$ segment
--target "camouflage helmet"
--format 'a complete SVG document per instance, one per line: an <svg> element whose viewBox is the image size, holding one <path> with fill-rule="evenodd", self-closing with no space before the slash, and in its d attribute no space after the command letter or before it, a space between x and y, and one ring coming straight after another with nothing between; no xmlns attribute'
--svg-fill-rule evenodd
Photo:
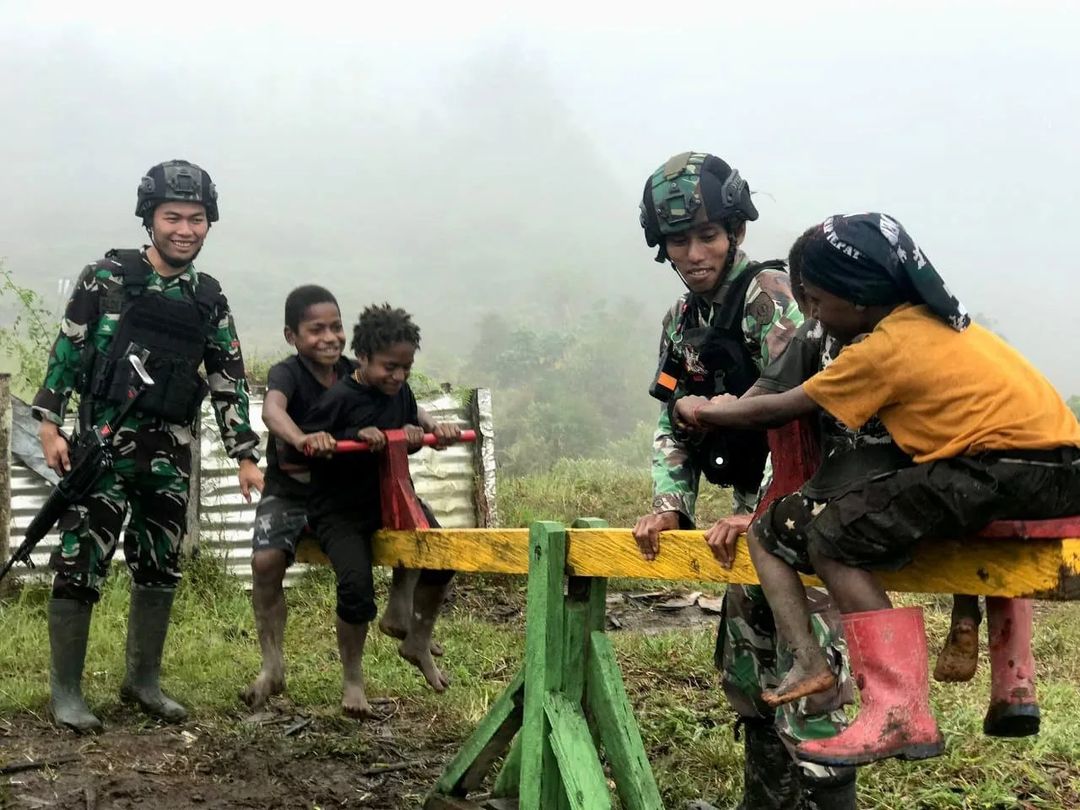
<svg viewBox="0 0 1080 810"><path fill-rule="evenodd" d="M184 160L170 160L151 167L141 179L138 189L137 205L135 213L149 228L153 212L159 204L168 201L190 202L204 205L209 223L219 219L216 188L208 173L199 166Z"/></svg>
<svg viewBox="0 0 1080 810"><path fill-rule="evenodd" d="M646 182L640 207L640 220L648 247L658 247L657 262L667 260L665 236L686 231L703 222L725 223L733 219L753 221L759 217L752 200L748 183L721 158L707 153L685 152L674 156L656 170Z"/></svg>

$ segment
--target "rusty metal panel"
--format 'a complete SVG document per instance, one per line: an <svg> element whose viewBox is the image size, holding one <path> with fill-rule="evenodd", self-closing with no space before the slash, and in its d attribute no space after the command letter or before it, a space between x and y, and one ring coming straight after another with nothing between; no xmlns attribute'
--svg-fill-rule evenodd
<svg viewBox="0 0 1080 810"><path fill-rule="evenodd" d="M476 429L483 439L478 449L468 445L459 445L440 452L426 447L409 458L416 491L432 508L441 524L455 529L488 525L483 516L492 511L486 505L478 518L477 497L481 492L494 503L494 446L489 393L481 388L465 403L455 396L445 394L420 404L436 419ZM216 424L208 406L204 406L202 417L200 495L198 515L198 540L201 550L225 557L231 572L250 582L250 551L255 502L245 503L236 484L236 463L226 457L217 438ZM51 490L51 486L16 457L13 464L11 541L13 546L22 541L23 532ZM32 557L36 565L44 566L58 539L55 530L41 542ZM266 430L261 418L261 399L251 402L251 426L265 439ZM290 569L287 581L303 569L298 565ZM12 574L22 576L27 569L19 567ZM117 559L122 559L122 548L117 550Z"/></svg>

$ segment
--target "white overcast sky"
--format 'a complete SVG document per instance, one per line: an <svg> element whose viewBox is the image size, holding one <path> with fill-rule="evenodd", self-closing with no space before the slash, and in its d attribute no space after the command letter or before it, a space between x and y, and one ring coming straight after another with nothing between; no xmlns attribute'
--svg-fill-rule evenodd
<svg viewBox="0 0 1080 810"><path fill-rule="evenodd" d="M269 341L280 302L259 301L261 291L325 277L349 309L377 297L406 302L435 335L451 337L484 309L472 298L447 311L463 286L489 289L485 302L527 300L547 270L584 295L622 293L644 302L641 329L651 337L678 286L645 249L635 217L644 178L671 154L688 149L716 152L741 170L757 194L761 220L752 226L746 247L758 259L781 255L800 230L830 213L885 209L903 222L969 309L987 316L1067 394L1080 393L1077 341L1077 219L1080 177L1080 6L1074 2L821 3L405 3L15 2L0 0L0 153L3 183L0 255L17 276L55 297L58 282L109 247L135 244L141 235L132 213L138 176L153 162L182 155L209 168L222 193L222 214L199 265L222 279L243 332Z"/></svg>

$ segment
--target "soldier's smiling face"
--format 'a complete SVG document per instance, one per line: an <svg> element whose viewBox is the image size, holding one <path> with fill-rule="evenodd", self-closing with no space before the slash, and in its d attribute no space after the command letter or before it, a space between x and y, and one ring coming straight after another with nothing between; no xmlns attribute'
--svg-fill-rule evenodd
<svg viewBox="0 0 1080 810"><path fill-rule="evenodd" d="M153 213L152 228L153 246L166 262L173 267L182 267L193 262L201 249L209 229L205 206L199 203L179 202L169 201L159 204Z"/></svg>
<svg viewBox="0 0 1080 810"><path fill-rule="evenodd" d="M686 231L666 236L666 249L669 257L687 286L693 293L702 294L712 291L721 281L730 244L730 238L724 227L716 223L703 222ZM745 227L739 229L735 238L736 244L740 243L745 232Z"/></svg>

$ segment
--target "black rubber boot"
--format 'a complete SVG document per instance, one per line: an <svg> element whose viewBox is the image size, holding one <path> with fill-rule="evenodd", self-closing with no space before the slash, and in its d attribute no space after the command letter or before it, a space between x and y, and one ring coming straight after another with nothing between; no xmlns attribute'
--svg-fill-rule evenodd
<svg viewBox="0 0 1080 810"><path fill-rule="evenodd" d="M811 780L804 777L803 781L805 792L805 806L807 810L855 810L857 789L854 772L850 778L828 782Z"/></svg>
<svg viewBox="0 0 1080 810"><path fill-rule="evenodd" d="M48 623L51 655L50 668L50 688L51 694L49 708L55 723L81 733L95 733L103 730L102 722L87 707L81 691L81 681L93 606L76 600L51 598L48 608Z"/></svg>
<svg viewBox="0 0 1080 810"><path fill-rule="evenodd" d="M778 735L773 723L757 719L744 719L739 722L743 729L744 749L744 779L743 798L734 810L792 810L803 806L800 802L803 790L799 769ZM687 805L686 810L719 810L714 805L698 800Z"/></svg>
<svg viewBox="0 0 1080 810"><path fill-rule="evenodd" d="M126 701L135 702L147 713L168 722L180 722L187 718L187 709L161 692L159 683L162 654L176 589L132 585L126 651L126 674L121 690L121 698Z"/></svg>

